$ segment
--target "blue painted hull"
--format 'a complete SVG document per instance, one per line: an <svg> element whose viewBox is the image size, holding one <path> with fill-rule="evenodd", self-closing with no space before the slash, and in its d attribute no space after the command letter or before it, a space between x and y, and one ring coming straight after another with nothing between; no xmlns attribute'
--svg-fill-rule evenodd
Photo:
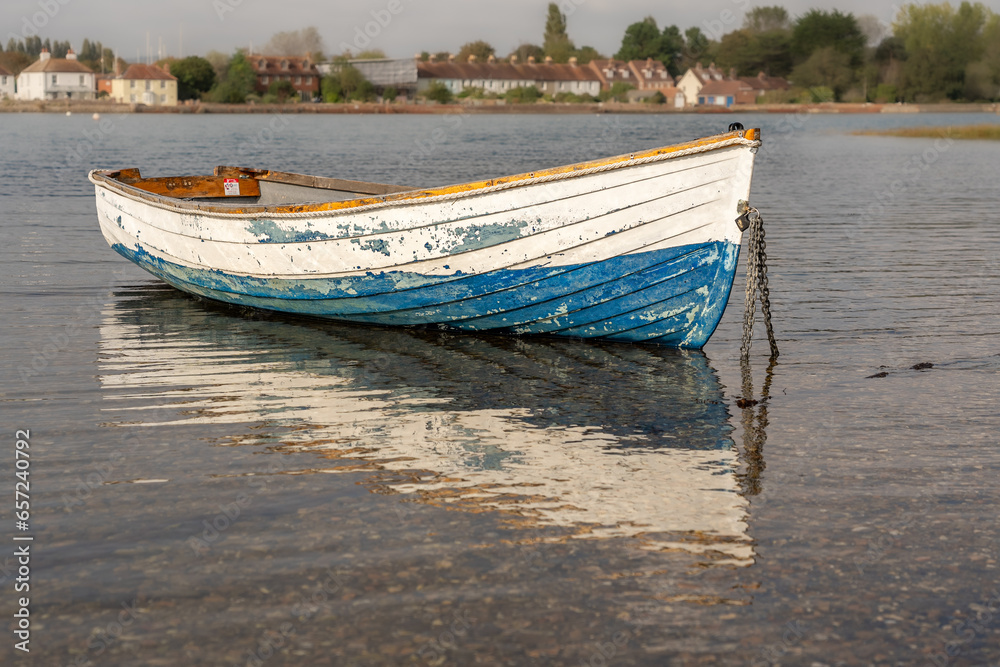
<svg viewBox="0 0 1000 667"><path fill-rule="evenodd" d="M739 246L726 240L622 255L593 263L496 270L480 274L425 275L395 270L338 278L277 279L242 276L216 270L186 267L121 244L113 244L114 250L154 275L184 291L220 301L264 309L364 323L388 325L433 325L460 330L554 335L654 343L695 349L702 348L714 331L727 305L737 265Z"/></svg>

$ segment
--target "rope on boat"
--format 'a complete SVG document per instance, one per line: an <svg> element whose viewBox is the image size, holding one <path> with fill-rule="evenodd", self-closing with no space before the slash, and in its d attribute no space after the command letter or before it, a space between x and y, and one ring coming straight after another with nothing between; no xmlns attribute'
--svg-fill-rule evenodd
<svg viewBox="0 0 1000 667"><path fill-rule="evenodd" d="M737 145L745 146L755 149L761 145L761 141L748 139L740 135L725 140L666 153L636 159L630 155L630 159L590 168L536 177L532 174L527 178L508 181L477 189L424 197L396 198L348 208L297 212L249 211L244 210L231 212L213 211L192 208L181 210L182 214L202 217L227 219L238 218L294 219L348 215L389 207L431 203L463 198L498 191L567 179L650 163L679 158ZM117 191L121 195L150 206L178 213L178 208L172 204L139 198L130 193ZM90 176L92 182L99 183L93 179L94 170Z"/></svg>
<svg viewBox="0 0 1000 667"><path fill-rule="evenodd" d="M779 354L772 326L766 260L766 243L762 217L756 208L748 208L741 218L749 220L749 234L744 321L741 350L741 359L745 360L749 358L756 310L756 303L759 298L770 347L771 361L775 360Z"/></svg>
<svg viewBox="0 0 1000 667"><path fill-rule="evenodd" d="M544 183L593 174L644 164L678 158L736 145L742 145L757 149L762 143L758 140L752 140L739 136L716 143L700 146L696 146L678 151L625 161L568 172L536 177L532 174L529 178L500 183L479 189L412 199L396 199L345 209L326 211L268 214L270 218L296 218L325 216L344 213L348 214L404 204L421 204L456 199L519 187Z"/></svg>

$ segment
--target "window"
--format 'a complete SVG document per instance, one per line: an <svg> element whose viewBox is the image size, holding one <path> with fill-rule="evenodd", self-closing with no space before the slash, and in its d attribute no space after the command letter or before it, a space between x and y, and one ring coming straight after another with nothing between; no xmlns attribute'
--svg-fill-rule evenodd
<svg viewBox="0 0 1000 667"><path fill-rule="evenodd" d="M160 97L160 101L161 103L165 103L166 101L166 96L165 94L161 94Z"/></svg>
<svg viewBox="0 0 1000 667"><path fill-rule="evenodd" d="M727 96L726 100L726 104L727 106L731 106L734 102L734 97L732 96Z"/></svg>
<svg viewBox="0 0 1000 667"><path fill-rule="evenodd" d="M150 89L151 91L151 81L147 80L145 83L145 90L149 91Z"/></svg>
<svg viewBox="0 0 1000 667"><path fill-rule="evenodd" d="M57 83L57 75L53 74L51 77L51 83L54 87Z"/></svg>
<svg viewBox="0 0 1000 667"><path fill-rule="evenodd" d="M79 84L81 87L85 85L85 77L84 75L80 75L79 78Z"/></svg>
<svg viewBox="0 0 1000 667"><path fill-rule="evenodd" d="M166 82L165 80L161 80L160 83L160 87L161 89L165 89L166 87Z"/></svg>
<svg viewBox="0 0 1000 667"><path fill-rule="evenodd" d="M296 76L295 79L295 84L301 84L302 82L302 77L300 76Z"/></svg>
<svg viewBox="0 0 1000 667"><path fill-rule="evenodd" d="M130 88L134 89L135 87L135 82L134 80L130 80L129 85L130 83Z"/></svg>
<svg viewBox="0 0 1000 667"><path fill-rule="evenodd" d="M265 75L261 77L261 80L262 84L267 85L269 82L269 77L266 75Z"/></svg>
<svg viewBox="0 0 1000 667"><path fill-rule="evenodd" d="M701 105L705 104L705 97L701 96L699 96L698 99L698 104Z"/></svg>
<svg viewBox="0 0 1000 667"><path fill-rule="evenodd" d="M306 83L307 85L311 85L312 83L312 78L313 77L310 76L306 77Z"/></svg>
<svg viewBox="0 0 1000 667"><path fill-rule="evenodd" d="M715 96L709 96L708 99L708 103L709 105L713 105L716 104L716 100Z"/></svg>
<svg viewBox="0 0 1000 667"><path fill-rule="evenodd" d="M134 93L130 95L130 101L134 103L135 101L136 103L136 96Z"/></svg>

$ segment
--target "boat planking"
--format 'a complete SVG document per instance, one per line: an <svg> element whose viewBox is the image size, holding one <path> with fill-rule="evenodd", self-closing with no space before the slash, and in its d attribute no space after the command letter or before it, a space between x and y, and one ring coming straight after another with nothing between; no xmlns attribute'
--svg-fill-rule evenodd
<svg viewBox="0 0 1000 667"><path fill-rule="evenodd" d="M111 248L150 273L185 292L233 304L362 323L595 338L699 348L709 340L723 314L734 279L742 234L736 219L748 209L754 157L761 140L759 129L738 130L671 146L538 171L435 188L419 188L239 167L217 167L212 175L144 178L137 169L91 171L101 229Z"/></svg>

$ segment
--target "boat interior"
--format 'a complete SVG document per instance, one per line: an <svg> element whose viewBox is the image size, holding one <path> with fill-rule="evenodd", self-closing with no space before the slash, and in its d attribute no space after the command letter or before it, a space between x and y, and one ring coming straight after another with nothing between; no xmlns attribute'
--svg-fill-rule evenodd
<svg viewBox="0 0 1000 667"><path fill-rule="evenodd" d="M411 187L314 176L259 169L219 166L211 176L191 176L143 178L138 169L126 169L103 173L103 176L127 185L156 195L190 201L246 205L273 205L334 202L413 191Z"/></svg>

